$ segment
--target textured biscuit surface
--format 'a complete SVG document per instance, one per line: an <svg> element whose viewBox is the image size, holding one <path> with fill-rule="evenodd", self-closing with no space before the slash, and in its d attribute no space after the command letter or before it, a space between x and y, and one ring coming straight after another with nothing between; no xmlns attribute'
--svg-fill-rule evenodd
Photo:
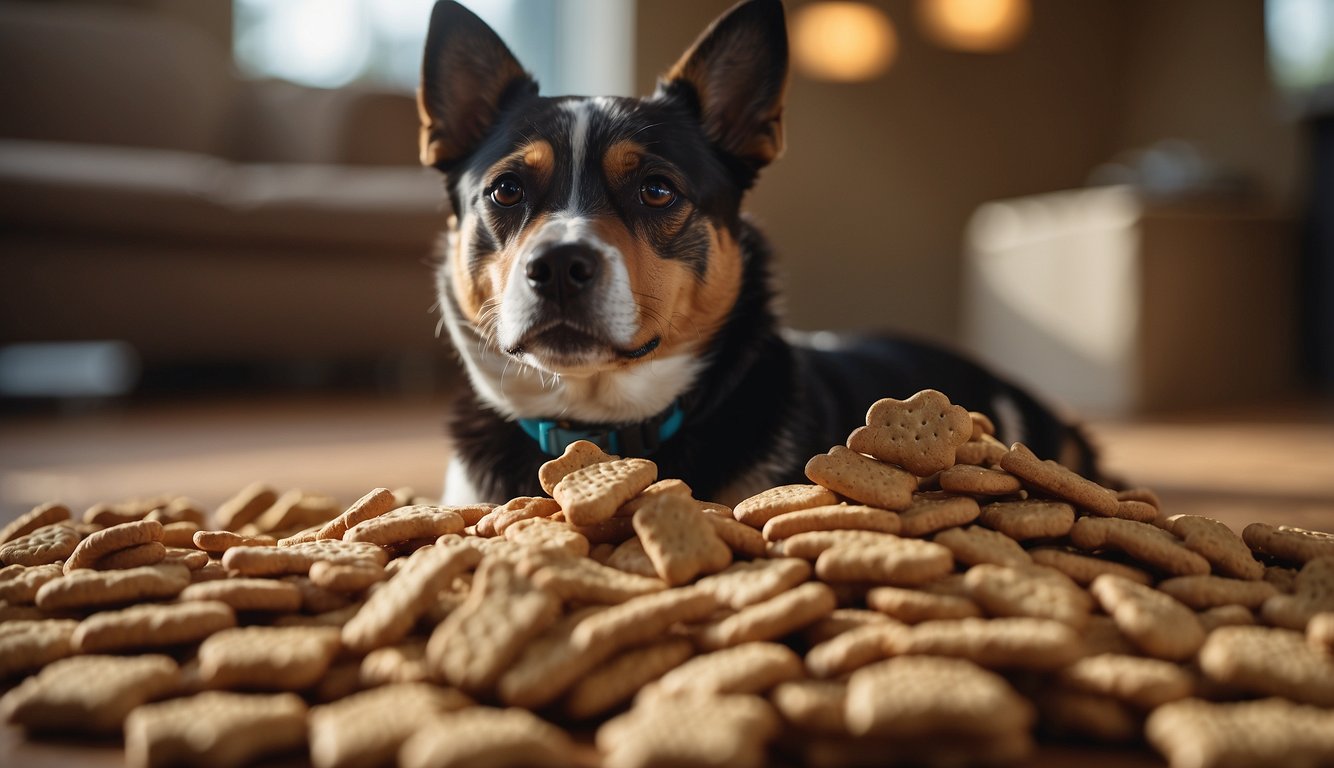
<svg viewBox="0 0 1334 768"><path fill-rule="evenodd" d="M141 704L174 691L180 682L180 672L175 661L166 656L150 655L127 657L84 655L67 658L51 663L0 698L0 713L10 722L30 729L104 733L118 729L130 711Z"/></svg>
<svg viewBox="0 0 1334 768"><path fill-rule="evenodd" d="M11 620L0 623L0 679L6 679L18 674L30 672L74 653L71 638L79 622L66 619L38 619L34 620Z"/></svg>
<svg viewBox="0 0 1334 768"><path fill-rule="evenodd" d="M318 682L328 669L340 647L338 629L328 627L278 627L250 626L224 630L210 636L200 645L198 653L201 677L209 687L254 690L294 691L306 689Z"/></svg>
<svg viewBox="0 0 1334 768"><path fill-rule="evenodd" d="M577 525L592 525L612 517L622 505L643 491L657 479L657 466L648 460L632 458L598 462L573 471L562 478L552 490L552 496L560 505L568 522Z"/></svg>
<svg viewBox="0 0 1334 768"><path fill-rule="evenodd" d="M1076 521L1073 507L1067 503L1034 499L1025 500L993 502L982 507L978 519L981 524L998 531L1018 541L1065 536Z"/></svg>
<svg viewBox="0 0 1334 768"><path fill-rule="evenodd" d="M1223 575L1239 579L1258 580L1263 577L1263 565L1256 560L1243 540L1223 523L1206 517L1190 515L1175 515L1165 520L1167 529L1180 538L1186 547L1206 558Z"/></svg>
<svg viewBox="0 0 1334 768"><path fill-rule="evenodd" d="M1281 696L1293 701L1334 708L1334 659L1309 647L1302 634L1291 630L1252 626L1229 626L1217 629L1211 633L1199 652L1198 661L1201 669L1209 679L1249 693L1265 696Z"/></svg>
<svg viewBox="0 0 1334 768"><path fill-rule="evenodd" d="M1324 765L1334 761L1334 711L1296 704L1280 699L1270 699L1230 703L1212 703L1193 698L1161 706L1150 715L1145 726L1145 734L1149 742L1174 765L1202 768L1263 768L1281 765Z"/></svg>
<svg viewBox="0 0 1334 768"><path fill-rule="evenodd" d="M457 691L422 683L401 683L387 685L351 695L330 704L313 708L309 717L311 760L316 768L350 768L357 766L392 764L403 742L438 714L464 708L472 704L472 700Z"/></svg>
<svg viewBox="0 0 1334 768"><path fill-rule="evenodd" d="M838 500L834 493L820 485L793 484L780 486L763 491L738 503L733 510L734 517L739 521L755 528L761 528L773 517L789 512L837 504Z"/></svg>
<svg viewBox="0 0 1334 768"><path fill-rule="evenodd" d="M1177 661L1191 658L1204 642L1204 633L1194 612L1172 597L1149 587L1113 575L1103 575L1096 578L1089 587L1090 592L1108 614L1112 616L1119 630L1144 653L1155 658Z"/></svg>
<svg viewBox="0 0 1334 768"><path fill-rule="evenodd" d="M919 476L926 476L952 466L955 461L955 450L972 436L973 423L966 410L951 403L945 395L935 390L923 390L904 401L886 397L871 405L866 416L867 427L855 429L848 439L848 447L902 467Z"/></svg>
<svg viewBox="0 0 1334 768"><path fill-rule="evenodd" d="M1023 616L1053 619L1081 629L1087 623L1093 602L1085 591L1062 573L1042 566L1006 566L983 564L972 567L965 575L964 586L971 598L991 614L999 616Z"/></svg>
<svg viewBox="0 0 1334 768"><path fill-rule="evenodd" d="M96 613L80 623L71 638L72 645L82 653L122 652L197 642L216 632L236 626L236 617L231 607L222 602L202 602L167 604L140 604L118 611Z"/></svg>
<svg viewBox="0 0 1334 768"><path fill-rule="evenodd" d="M244 694L209 690L190 697L143 706L131 713L125 724L126 760L128 765L139 768L184 764L220 768L239 768L267 755L284 752L301 747L306 741L306 704L294 694Z"/></svg>
<svg viewBox="0 0 1334 768"><path fill-rule="evenodd" d="M1091 551L1111 548L1125 553L1139 561L1168 574L1178 576L1207 574L1212 570L1208 560L1184 546L1181 541L1169 532L1148 524L1124 519L1084 517L1076 521L1070 532L1070 540L1078 548Z"/></svg>
<svg viewBox="0 0 1334 768"><path fill-rule="evenodd" d="M882 661L858 670L849 678L846 705L846 718L849 730L855 735L889 737L929 737L934 735L987 736L1023 731L1031 725L1034 715L1032 705L1017 694L1003 678L966 660L920 656L905 656Z"/></svg>
<svg viewBox="0 0 1334 768"><path fill-rule="evenodd" d="M896 586L911 586L931 581L950 572L953 566L953 556L949 549L933 542L888 537L883 541L867 545L835 546L821 553L816 561L815 572L822 579L829 582L863 582Z"/></svg>
<svg viewBox="0 0 1334 768"><path fill-rule="evenodd" d="M569 444L561 456L546 462L540 467L538 475L540 485L545 493L552 495L557 484L568 475L575 471L596 464L619 458L608 454L592 442L580 440Z"/></svg>
<svg viewBox="0 0 1334 768"><path fill-rule="evenodd" d="M63 562L76 548L80 540L79 532L71 525L57 522L37 529L31 532L17 537L0 547L0 566L16 565L33 566Z"/></svg>
<svg viewBox="0 0 1334 768"><path fill-rule="evenodd" d="M748 606L728 617L703 625L695 636L696 644L704 650L715 650L747 642L777 639L809 625L830 614L836 607L837 601L833 592L828 586L818 583L807 583L759 603Z"/></svg>
<svg viewBox="0 0 1334 768"><path fill-rule="evenodd" d="M463 768L467 766L494 766L498 768L539 768L568 765L571 748L569 737L561 730L525 710L517 708L499 709L484 707L473 707L436 716L406 741L399 752L398 764L404 768Z"/></svg>
<svg viewBox="0 0 1334 768"><path fill-rule="evenodd" d="M20 516L0 529L0 546L7 544L38 529L70 519L70 510L65 505L54 502L49 502L37 506L28 512Z"/></svg>
<svg viewBox="0 0 1334 768"><path fill-rule="evenodd" d="M971 526L964 528L954 528L939 532L932 541L948 547L958 562L967 566L989 563L1000 565L1028 565L1032 563L1032 557L1012 539L1001 533L979 526Z"/></svg>
<svg viewBox="0 0 1334 768"><path fill-rule="evenodd" d="M732 563L732 551L719 537L714 528L692 501L677 496L666 495L658 497L634 514L633 525L658 576L672 586L685 584L701 574L716 573Z"/></svg>
<svg viewBox="0 0 1334 768"><path fill-rule="evenodd" d="M1252 523L1243 530L1242 537L1246 544L1254 551L1270 555L1283 560L1301 564L1320 557L1334 557L1334 534L1281 525L1276 527L1263 523Z"/></svg>
<svg viewBox="0 0 1334 768"><path fill-rule="evenodd" d="M827 453L814 456L806 463L805 472L808 479L833 492L873 507L894 511L906 509L912 503L912 492L917 488L917 480L911 473L892 465L883 463L843 446L835 446Z"/></svg>
<svg viewBox="0 0 1334 768"><path fill-rule="evenodd" d="M1111 517L1117 517L1119 500L1113 492L1051 460L1041 460L1029 449L1021 443L1015 443L1000 461L1000 466L1008 472L1020 478L1026 484L1044 493L1100 515Z"/></svg>
<svg viewBox="0 0 1334 768"><path fill-rule="evenodd" d="M779 733L779 722L770 704L756 696L664 697L639 703L627 713L607 722L596 732L597 747L605 754L604 765L608 768L637 768L650 766L687 765L703 768L757 768L764 764L765 745Z"/></svg>
<svg viewBox="0 0 1334 768"><path fill-rule="evenodd" d="M892 512L862 505L851 505L841 504L783 513L772 518L763 525L763 537L770 541L786 538L799 533L817 530L868 530L894 534L898 533L901 525L897 514Z"/></svg>

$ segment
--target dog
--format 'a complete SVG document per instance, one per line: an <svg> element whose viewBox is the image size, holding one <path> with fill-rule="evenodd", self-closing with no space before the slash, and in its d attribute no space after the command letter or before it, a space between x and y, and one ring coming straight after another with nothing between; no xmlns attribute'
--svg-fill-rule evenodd
<svg viewBox="0 0 1334 768"><path fill-rule="evenodd" d="M779 0L744 0L719 17L667 73L649 98L545 97L496 33L461 4L439 0L431 15L419 95L421 162L442 172L452 210L436 275L442 321L472 386L455 404L447 423L455 451L445 479L445 503L497 502L538 493L537 469L577 439L591 440L615 455L651 457L663 477L682 478L700 498L730 504L772 486L803 482L806 460L844 441L873 401L934 387L965 407L991 415L1003 441L1021 440L1041 457L1058 459L1084 473L1093 472L1094 453L1081 434L1028 393L959 355L928 343L890 337L791 333L780 328L769 244L741 211L742 198L763 168L781 155L788 56L784 10Z"/></svg>

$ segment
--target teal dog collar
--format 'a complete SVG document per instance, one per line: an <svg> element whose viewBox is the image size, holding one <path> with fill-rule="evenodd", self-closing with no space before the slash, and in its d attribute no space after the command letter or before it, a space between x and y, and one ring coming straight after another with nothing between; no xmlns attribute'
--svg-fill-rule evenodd
<svg viewBox="0 0 1334 768"><path fill-rule="evenodd" d="M582 424L574 422L544 419L519 419L518 425L538 443L542 451L552 456L561 456L571 443L581 440L592 442L609 453L622 456L641 457L649 455L678 432L684 420L684 412L679 403L674 402L668 409L643 422L619 426Z"/></svg>

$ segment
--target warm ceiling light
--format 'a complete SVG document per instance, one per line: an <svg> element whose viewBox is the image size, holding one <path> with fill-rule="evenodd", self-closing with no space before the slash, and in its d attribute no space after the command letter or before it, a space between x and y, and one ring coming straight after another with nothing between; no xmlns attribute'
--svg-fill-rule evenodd
<svg viewBox="0 0 1334 768"><path fill-rule="evenodd" d="M897 52L898 44L896 32L890 20L878 9L862 2L817 2L797 7L792 14L791 36L793 59L797 68L811 78L844 82L869 80L882 74L891 66Z"/></svg>
<svg viewBox="0 0 1334 768"><path fill-rule="evenodd" d="M918 0L917 7L919 21L926 35L942 46L969 52L997 52L1011 47L1026 31L1030 18L1030 0Z"/></svg>

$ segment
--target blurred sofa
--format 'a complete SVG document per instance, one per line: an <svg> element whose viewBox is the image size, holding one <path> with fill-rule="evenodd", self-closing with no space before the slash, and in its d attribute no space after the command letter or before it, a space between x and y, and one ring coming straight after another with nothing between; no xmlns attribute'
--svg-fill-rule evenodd
<svg viewBox="0 0 1334 768"><path fill-rule="evenodd" d="M237 77L228 52L197 29L151 13L123 7L4 1L0 7L0 192L0 342L119 338L132 344L146 363L284 360L366 360L439 354L431 273L432 247L446 215L439 175L416 164L416 108L410 95L349 89L319 90Z"/></svg>

